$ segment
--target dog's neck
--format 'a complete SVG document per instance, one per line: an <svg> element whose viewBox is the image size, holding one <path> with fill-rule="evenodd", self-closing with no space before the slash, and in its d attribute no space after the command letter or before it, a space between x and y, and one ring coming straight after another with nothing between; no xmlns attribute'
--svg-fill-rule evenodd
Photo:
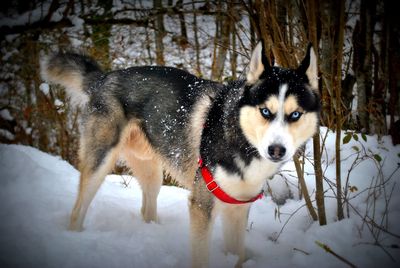
<svg viewBox="0 0 400 268"><path fill-rule="evenodd" d="M226 88L222 89L213 100L205 121L201 139L200 153L203 159L204 163L212 169L217 165L223 166L228 170L236 173L243 177L245 172L246 167L250 165L254 159L260 160L261 158L256 148L249 143L242 132L239 122L239 117L238 106L243 92L242 88L239 86L232 89ZM237 163L240 158L240 165Z"/></svg>

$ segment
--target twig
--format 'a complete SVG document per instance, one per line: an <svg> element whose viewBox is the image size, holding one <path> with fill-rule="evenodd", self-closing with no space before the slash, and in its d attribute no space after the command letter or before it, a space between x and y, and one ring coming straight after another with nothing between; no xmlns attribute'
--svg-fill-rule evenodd
<svg viewBox="0 0 400 268"><path fill-rule="evenodd" d="M303 194L304 199L309 212L313 220L316 221L318 220L318 216L312 204L305 181L304 177L304 173L301 171L303 171L301 167L300 161L297 155L296 154L293 158L295 165L296 170L301 187L301 191Z"/></svg>
<svg viewBox="0 0 400 268"><path fill-rule="evenodd" d="M310 255L311 254L303 250L297 248L293 248L293 250L298 251L306 255Z"/></svg>
<svg viewBox="0 0 400 268"><path fill-rule="evenodd" d="M304 203L303 205L298 208L291 214L290 215L288 218L285 222L280 231L276 237L277 238L272 239L272 241L276 242L286 226L292 217L302 208L306 206Z"/></svg>
<svg viewBox="0 0 400 268"><path fill-rule="evenodd" d="M316 244L327 252L331 254L340 260L345 263L350 267L355 267L353 268L357 267L352 263L343 257L334 252L330 247L325 244L322 243L318 241L315 241Z"/></svg>

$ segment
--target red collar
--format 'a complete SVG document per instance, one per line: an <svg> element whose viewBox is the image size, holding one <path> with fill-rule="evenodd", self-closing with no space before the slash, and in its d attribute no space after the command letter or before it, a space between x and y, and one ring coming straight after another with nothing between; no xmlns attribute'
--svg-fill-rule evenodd
<svg viewBox="0 0 400 268"><path fill-rule="evenodd" d="M244 201L238 200L230 196L220 188L220 187L215 181L210 171L207 167L203 162L201 158L200 157L198 162L201 172L202 176L206 184L207 189L215 196L220 200L226 203L235 204L243 204L250 203L262 198L263 196L263 192L262 192L255 197L249 200Z"/></svg>

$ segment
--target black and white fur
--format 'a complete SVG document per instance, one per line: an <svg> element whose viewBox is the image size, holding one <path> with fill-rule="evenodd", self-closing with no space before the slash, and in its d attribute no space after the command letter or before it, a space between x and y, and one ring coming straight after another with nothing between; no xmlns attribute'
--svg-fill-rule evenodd
<svg viewBox="0 0 400 268"><path fill-rule="evenodd" d="M318 126L319 97L317 93L317 70L316 59L313 49L309 47L305 58L297 70L269 66L260 43L253 52L246 80L233 82L225 85L202 79L175 68L153 66L137 67L106 73L90 58L78 54L60 53L50 56L41 63L42 75L46 81L63 85L74 102L83 107L83 122L79 153L81 174L79 192L71 217L70 230L82 230L86 212L104 178L119 158L123 158L139 181L143 191L142 214L146 222L157 221L157 197L162 181L163 169L168 172L183 185L192 191L189 208L191 222L192 264L195 268L208 266L209 241L213 219L218 212L222 214L226 251L239 255L238 266L245 260L244 238L250 204L236 205L222 203L207 190L198 170L197 161L200 156L212 172L216 181L225 192L239 200L246 200L255 196L262 190L266 180L275 174L280 166L291 158L298 148L313 135Z"/></svg>

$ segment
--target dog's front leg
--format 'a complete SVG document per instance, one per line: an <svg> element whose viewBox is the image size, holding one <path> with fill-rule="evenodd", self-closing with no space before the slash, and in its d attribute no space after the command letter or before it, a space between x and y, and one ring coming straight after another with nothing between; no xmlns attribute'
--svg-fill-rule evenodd
<svg viewBox="0 0 400 268"><path fill-rule="evenodd" d="M221 210L223 222L224 240L225 250L228 252L238 256L239 258L236 267L241 267L243 262L245 261L245 236L247 223L248 219L248 215L250 204L239 204L241 205L221 203Z"/></svg>
<svg viewBox="0 0 400 268"><path fill-rule="evenodd" d="M209 257L209 240L211 235L211 231L213 222L213 215L214 203L213 199L209 193L201 190L194 190L190 199L189 209L190 213L191 236L192 256L192 267L208 267Z"/></svg>

